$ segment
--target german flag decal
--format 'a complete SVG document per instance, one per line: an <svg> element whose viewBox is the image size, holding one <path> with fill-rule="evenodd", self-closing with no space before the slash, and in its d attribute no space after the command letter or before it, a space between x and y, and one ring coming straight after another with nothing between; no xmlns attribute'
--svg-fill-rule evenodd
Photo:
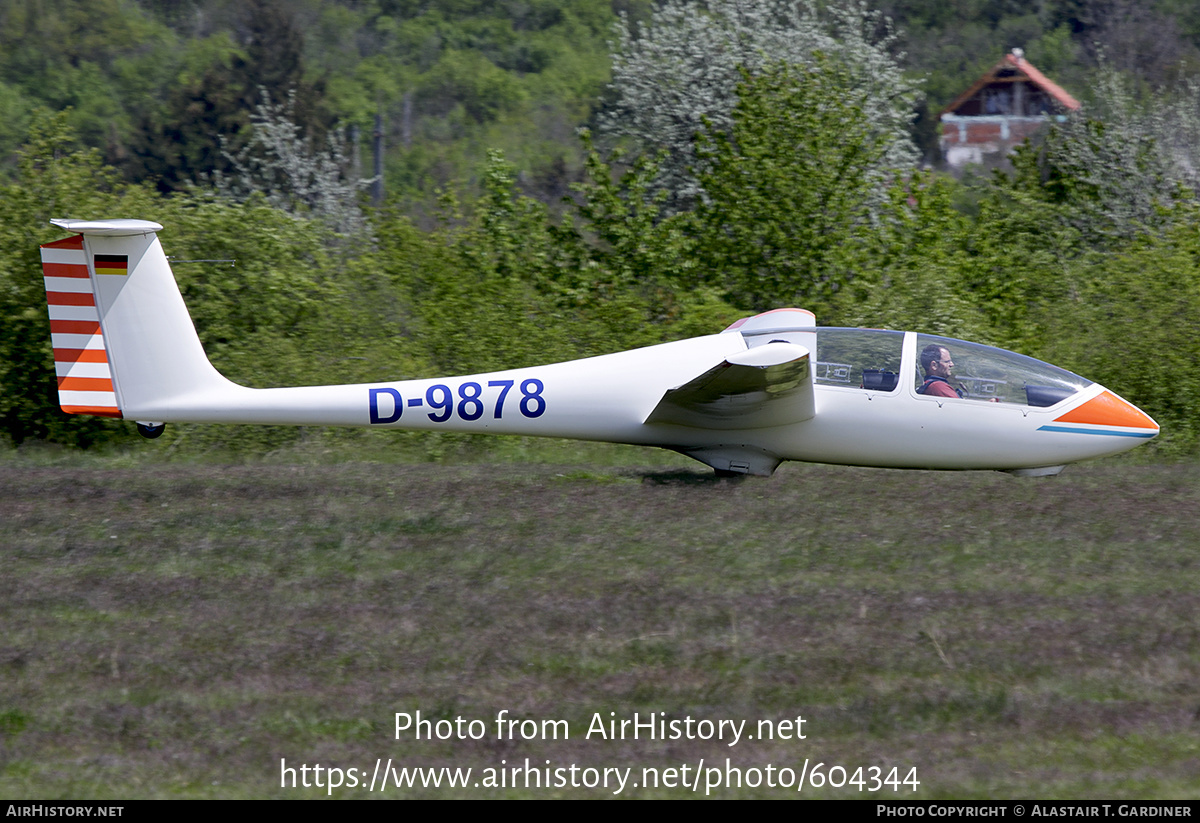
<svg viewBox="0 0 1200 823"><path fill-rule="evenodd" d="M96 254L94 257L94 267L96 275L126 275L128 272L128 255L110 255Z"/></svg>

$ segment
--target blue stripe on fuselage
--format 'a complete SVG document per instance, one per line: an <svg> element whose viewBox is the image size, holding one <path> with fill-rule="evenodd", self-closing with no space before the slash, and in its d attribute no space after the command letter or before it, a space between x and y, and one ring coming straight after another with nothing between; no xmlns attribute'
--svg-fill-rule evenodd
<svg viewBox="0 0 1200 823"><path fill-rule="evenodd" d="M1038 431L1047 431L1096 435L1122 436L1126 437L1147 438L1151 438L1156 436L1157 432L1151 433L1145 433L1129 431L1088 429L1060 426L1053 426L1047 425L1039 428Z"/></svg>

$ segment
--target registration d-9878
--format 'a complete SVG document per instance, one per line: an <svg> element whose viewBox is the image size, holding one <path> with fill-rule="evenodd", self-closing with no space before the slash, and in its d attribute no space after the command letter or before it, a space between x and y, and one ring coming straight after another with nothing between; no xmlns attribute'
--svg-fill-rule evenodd
<svg viewBox="0 0 1200 823"><path fill-rule="evenodd" d="M502 420L506 410L511 414L515 408L524 417L532 419L540 417L546 410L543 381L536 378L528 378L518 382L510 379L490 380L484 385L473 380L459 383L456 390L443 383L430 385L421 396L410 397L406 400L397 389L386 387L368 389L370 424L389 424L399 421L406 409L431 409L425 413L431 422L444 423L455 417L464 421L476 421L486 416L490 419ZM519 395L509 398L515 387Z"/></svg>

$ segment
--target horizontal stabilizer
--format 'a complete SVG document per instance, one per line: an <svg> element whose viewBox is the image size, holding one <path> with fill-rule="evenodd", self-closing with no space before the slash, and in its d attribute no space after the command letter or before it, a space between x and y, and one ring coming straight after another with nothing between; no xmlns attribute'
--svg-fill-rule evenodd
<svg viewBox="0 0 1200 823"><path fill-rule="evenodd" d="M51 219L50 223L65 230L79 234L123 237L152 234L162 230L163 226L155 222L135 219L114 219L97 221L72 219Z"/></svg>
<svg viewBox="0 0 1200 823"><path fill-rule="evenodd" d="M669 424L716 430L754 429L793 424L812 418L816 414L809 351L805 347L785 342L775 342L741 352L679 387L668 390L646 420L646 424Z"/></svg>

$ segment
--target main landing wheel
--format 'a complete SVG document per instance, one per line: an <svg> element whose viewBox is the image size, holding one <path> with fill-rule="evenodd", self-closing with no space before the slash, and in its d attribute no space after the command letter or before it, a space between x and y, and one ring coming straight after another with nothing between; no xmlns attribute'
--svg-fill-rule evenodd
<svg viewBox="0 0 1200 823"><path fill-rule="evenodd" d="M143 437L147 439L155 439L162 435L165 430L165 424L161 423L142 423L140 422L136 424L138 433Z"/></svg>

